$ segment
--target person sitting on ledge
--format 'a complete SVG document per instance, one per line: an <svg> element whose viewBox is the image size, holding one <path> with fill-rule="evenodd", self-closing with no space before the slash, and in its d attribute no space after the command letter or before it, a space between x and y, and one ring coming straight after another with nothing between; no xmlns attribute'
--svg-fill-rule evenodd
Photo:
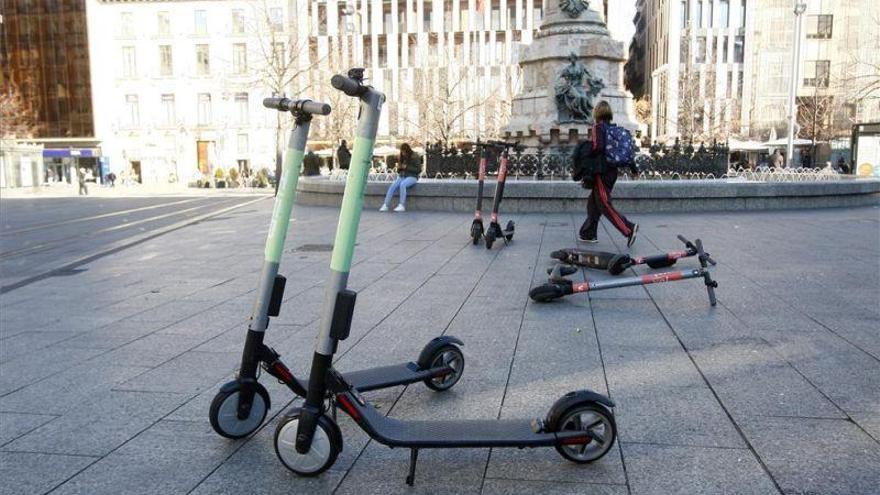
<svg viewBox="0 0 880 495"><path fill-rule="evenodd" d="M384 202L379 211L384 212L389 211L389 205L393 198L394 193L399 190L399 205L393 210L396 212L402 212L406 211L405 205L408 188L416 184L422 169L421 157L413 151L407 143L400 144L400 152L397 167L398 176L388 189Z"/></svg>

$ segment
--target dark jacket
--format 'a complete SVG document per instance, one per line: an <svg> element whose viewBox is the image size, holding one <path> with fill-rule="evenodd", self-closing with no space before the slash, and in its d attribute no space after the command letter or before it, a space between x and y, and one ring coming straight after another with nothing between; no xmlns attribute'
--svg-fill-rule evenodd
<svg viewBox="0 0 880 495"><path fill-rule="evenodd" d="M413 177L418 178L422 170L422 162L421 158L417 153L413 153L408 160L400 159L397 166L398 174L404 177Z"/></svg>
<svg viewBox="0 0 880 495"><path fill-rule="evenodd" d="M340 145L337 151L337 158L339 165L339 169L349 169L351 158L351 153L344 145Z"/></svg>

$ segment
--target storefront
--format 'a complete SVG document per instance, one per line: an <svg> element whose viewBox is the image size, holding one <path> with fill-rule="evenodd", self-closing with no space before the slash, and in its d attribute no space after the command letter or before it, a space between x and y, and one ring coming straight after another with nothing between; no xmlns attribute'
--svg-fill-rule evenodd
<svg viewBox="0 0 880 495"><path fill-rule="evenodd" d="M100 184L105 174L102 168L106 161L100 161L101 153L99 148L79 148L69 147L67 148L47 148L43 150L44 182L51 184L63 182L70 183L75 182L77 169L84 168L86 172L86 180L95 182Z"/></svg>

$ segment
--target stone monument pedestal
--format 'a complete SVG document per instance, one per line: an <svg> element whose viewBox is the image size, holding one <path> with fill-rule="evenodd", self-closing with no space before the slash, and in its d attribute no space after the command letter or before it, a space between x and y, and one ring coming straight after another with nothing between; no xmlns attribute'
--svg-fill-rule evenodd
<svg viewBox="0 0 880 495"><path fill-rule="evenodd" d="M633 111L632 97L623 87L623 67L627 58L625 44L613 39L599 13L589 8L585 0L548 0L545 16L532 44L522 47L519 63L523 70L523 89L512 101L510 123L502 130L506 139L517 140L529 146L568 146L588 138L593 117L572 117L560 113L556 97L557 79L569 63L569 57L574 53L578 63L586 67L592 77L601 80L605 86L592 101L593 106L601 100L608 101L614 113L614 122L633 131L637 129Z"/></svg>

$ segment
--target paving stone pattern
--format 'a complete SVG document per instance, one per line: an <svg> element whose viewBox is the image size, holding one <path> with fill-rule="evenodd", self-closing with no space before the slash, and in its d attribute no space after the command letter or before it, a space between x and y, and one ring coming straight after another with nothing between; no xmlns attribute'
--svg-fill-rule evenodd
<svg viewBox="0 0 880 495"><path fill-rule="evenodd" d="M340 415L345 448L331 470L316 479L297 478L276 460L271 440L282 411L299 402L275 382L264 380L274 400L268 423L250 438L233 442L214 435L207 420L208 406L219 385L234 376L254 292L271 205L268 200L171 233L101 259L73 275L45 279L2 295L0 362L0 494L342 493L625 494L878 494L880 474L880 210L873 208L748 213L633 215L642 227L636 255L678 248L677 233L701 238L717 260L718 306L711 309L699 280L584 294L542 306L527 299L528 288L545 280L551 250L574 245L581 216L568 214L518 214L514 243L488 251L468 243L468 215L446 213L364 214L350 285L360 292L351 337L340 345L338 367L343 371L415 359L424 342L441 333L465 340L466 373L454 390L435 394L420 384L369 393L384 413L397 418L510 418L543 416L558 395L585 387L609 394L615 400L619 439L612 452L594 465L578 466L563 460L553 449L422 451L414 489L404 485L409 451L380 446ZM297 206L281 270L289 280L281 316L273 321L266 337L298 375L308 370L330 253L319 247L333 243L336 209ZM623 239L606 225L596 249L623 250ZM576 275L607 279L608 273L588 272Z"/></svg>

